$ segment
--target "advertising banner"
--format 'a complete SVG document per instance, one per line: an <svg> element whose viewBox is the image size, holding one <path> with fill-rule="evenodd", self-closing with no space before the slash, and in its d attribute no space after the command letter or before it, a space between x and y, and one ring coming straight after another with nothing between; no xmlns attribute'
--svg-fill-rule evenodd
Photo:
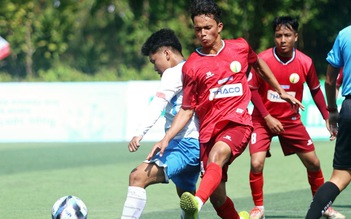
<svg viewBox="0 0 351 219"><path fill-rule="evenodd" d="M71 83L2 83L0 87L0 142L29 142L52 141L79 142L120 141L128 141L132 138L139 123L145 116L145 110L155 94L159 85L159 81L131 81L127 82L93 82ZM309 90L306 86L303 101L306 110L301 111L301 118L313 140L329 140L329 135L324 121L310 94ZM143 141L158 141L164 136L164 119L163 115L144 137ZM338 97L338 107L344 98ZM253 105L249 104L249 111L252 111ZM324 81L321 86L324 93Z"/></svg>

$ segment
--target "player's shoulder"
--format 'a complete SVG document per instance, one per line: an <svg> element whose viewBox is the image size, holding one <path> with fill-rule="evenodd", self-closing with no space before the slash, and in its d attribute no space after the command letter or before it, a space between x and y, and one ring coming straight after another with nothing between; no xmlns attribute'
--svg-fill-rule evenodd
<svg viewBox="0 0 351 219"><path fill-rule="evenodd" d="M310 57L306 54L297 49L295 49L295 54L296 58L300 60L301 61L309 63L312 63L312 58Z"/></svg>
<svg viewBox="0 0 351 219"><path fill-rule="evenodd" d="M188 70L192 68L195 68L200 61L201 63L201 58L199 61L199 56L197 52L194 52L190 54L190 55L185 62L182 67L184 73L184 70Z"/></svg>
<svg viewBox="0 0 351 219"><path fill-rule="evenodd" d="M259 57L263 58L267 58L275 56L274 55L273 47L271 48L269 48L263 51L258 54L259 56Z"/></svg>
<svg viewBox="0 0 351 219"><path fill-rule="evenodd" d="M168 68L164 71L162 75L162 79L160 80L163 80L171 78L173 81L173 78L177 78L181 76L182 72L182 67L183 67L185 62L182 62L172 67Z"/></svg>
<svg viewBox="0 0 351 219"><path fill-rule="evenodd" d="M224 40L225 43L230 45L232 44L239 45L241 44L247 46L248 44L248 43L244 38L240 37L238 38L232 39L228 39Z"/></svg>
<svg viewBox="0 0 351 219"><path fill-rule="evenodd" d="M349 36L349 35L351 32L351 25L348 26L339 31L339 35L344 35Z"/></svg>

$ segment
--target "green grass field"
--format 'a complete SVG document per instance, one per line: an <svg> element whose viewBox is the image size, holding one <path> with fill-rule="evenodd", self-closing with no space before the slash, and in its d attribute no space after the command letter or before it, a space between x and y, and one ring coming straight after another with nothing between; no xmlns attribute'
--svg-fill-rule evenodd
<svg viewBox="0 0 351 219"><path fill-rule="evenodd" d="M51 218L51 207L58 198L68 194L80 197L88 207L88 219L116 219L120 218L127 190L129 172L145 158L152 145L151 143L145 143L137 153L129 153L125 143L0 143L0 219L46 219ZM272 147L272 157L266 160L265 171L265 203L267 219L280 218L284 219L295 218L303 218L311 200L311 194L307 180L306 171L296 156L283 157L282 153L276 142ZM148 194L148 200L142 219L179 219L179 201L176 195L174 185L170 183L150 186L147 190ZM232 164L229 171L228 194L234 201L237 209L249 211L253 205L250 194L248 175L249 167L249 155L247 151ZM316 142L317 153L321 161L325 179L328 180L332 171L333 143L329 142ZM338 198L334 204L334 208L351 218L351 203L350 188L347 188ZM218 218L210 203L206 203L200 214L201 219L211 219Z"/></svg>

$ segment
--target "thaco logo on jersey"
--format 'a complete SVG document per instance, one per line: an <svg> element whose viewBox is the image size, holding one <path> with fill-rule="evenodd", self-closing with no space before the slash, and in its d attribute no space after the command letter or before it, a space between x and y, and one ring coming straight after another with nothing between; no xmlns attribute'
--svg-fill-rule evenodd
<svg viewBox="0 0 351 219"><path fill-rule="evenodd" d="M268 90L267 95L267 99L272 102L286 102L285 100L281 99L279 95L276 91L270 90ZM287 92L287 93L292 96L294 97L296 96L296 92L290 91Z"/></svg>
<svg viewBox="0 0 351 219"><path fill-rule="evenodd" d="M243 93L242 84L238 83L239 84L234 84L224 85L220 87L210 89L210 91L209 100L212 101L213 99L224 98L228 97L241 96Z"/></svg>

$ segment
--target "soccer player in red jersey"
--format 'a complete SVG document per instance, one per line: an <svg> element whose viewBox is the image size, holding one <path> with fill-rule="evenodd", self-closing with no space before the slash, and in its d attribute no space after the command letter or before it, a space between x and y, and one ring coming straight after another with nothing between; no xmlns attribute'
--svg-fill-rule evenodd
<svg viewBox="0 0 351 219"><path fill-rule="evenodd" d="M252 78L248 81L252 91L252 100L254 107L252 114L252 119L254 128L249 145L251 159L250 184L252 195L255 206L250 213L250 219L261 219L265 218L264 212L263 189L263 173L265 158L271 156L269 151L272 138L278 136L283 152L285 156L296 153L307 170L308 180L313 195L324 182L324 178L321 169L319 160L315 152L314 144L307 131L301 121L299 112L291 110L290 104L280 98L274 89L267 83L255 74L251 74ZM259 55L269 66L282 88L289 94L302 102L304 82L306 82L310 90L312 96L324 120L327 122L328 118L328 113L325 101L312 59L295 48L295 44L298 39L298 24L297 20L289 16L284 16L275 18L273 25L275 47L263 51ZM329 218L340 219L345 217L330 207L324 214Z"/></svg>
<svg viewBox="0 0 351 219"><path fill-rule="evenodd" d="M185 213L185 219L197 219L199 211L209 198L219 217L226 219L248 218L248 214L238 214L231 199L226 194L227 171L229 166L246 148L253 128L250 115L247 109L251 97L246 74L250 66L270 84L282 99L286 100L292 104L294 108L303 107L300 101L285 92L279 84L265 62L259 58L244 39L221 40L221 33L223 26L221 19L221 10L213 0L195 0L190 9L196 37L202 45L191 54L183 67L183 98L182 107L174 119L171 127L161 141L155 144L147 158L150 159L157 151L162 155L169 142L175 135L187 122L195 112L199 119L200 127L200 156L202 167L202 179L195 195L185 192L181 197L180 205Z"/></svg>

